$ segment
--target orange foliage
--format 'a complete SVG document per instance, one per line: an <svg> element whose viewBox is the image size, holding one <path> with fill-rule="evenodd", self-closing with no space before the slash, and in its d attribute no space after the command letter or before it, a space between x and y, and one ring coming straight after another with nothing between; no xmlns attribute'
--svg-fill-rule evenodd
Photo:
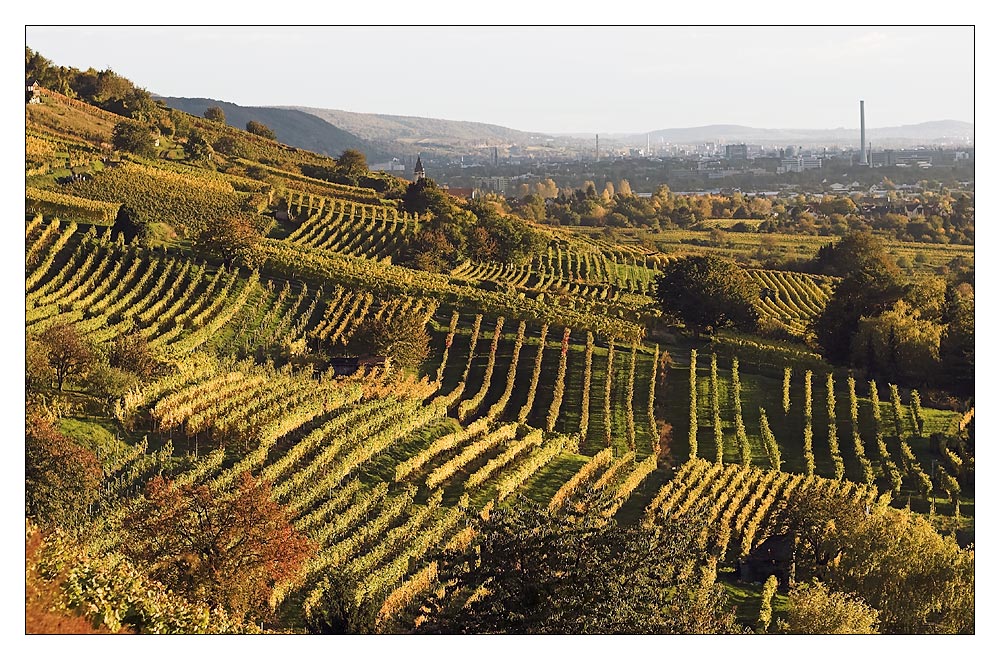
<svg viewBox="0 0 1000 660"><path fill-rule="evenodd" d="M105 627L94 628L86 617L69 612L60 604L59 591L59 580L47 580L38 573L38 557L42 544L42 534L35 529L26 540L26 562L25 585L26 604L25 619L25 634L107 634L112 632Z"/></svg>
<svg viewBox="0 0 1000 660"><path fill-rule="evenodd" d="M292 578L313 550L313 544L293 528L284 509L273 501L269 483L255 481L249 473L243 473L234 492L218 493L203 485L177 487L167 479L156 477L148 483L144 505L127 519L125 527L129 532L124 551L149 567L151 577L193 601L204 601L213 607L220 606L239 617L251 612L264 616L267 599L274 585Z"/></svg>

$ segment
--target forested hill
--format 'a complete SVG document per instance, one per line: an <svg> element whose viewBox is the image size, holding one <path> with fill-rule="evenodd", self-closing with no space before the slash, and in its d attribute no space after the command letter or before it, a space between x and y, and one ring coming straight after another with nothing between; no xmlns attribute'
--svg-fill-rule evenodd
<svg viewBox="0 0 1000 660"><path fill-rule="evenodd" d="M218 106L224 111L227 124L243 129L250 120L260 122L272 128L279 142L311 151L335 157L347 149L358 149L371 161L383 160L393 155L388 153L373 143L344 130L317 116L296 109L264 107L247 107L228 102L204 98L158 97L170 107L201 117L209 106Z"/></svg>
<svg viewBox="0 0 1000 660"><path fill-rule="evenodd" d="M368 140L383 141L397 141L404 144L430 140L446 144L465 143L495 143L514 142L526 144L535 139L545 139L545 135L520 131L497 125L476 122L381 114L359 113L340 110L303 107L294 108L328 121Z"/></svg>

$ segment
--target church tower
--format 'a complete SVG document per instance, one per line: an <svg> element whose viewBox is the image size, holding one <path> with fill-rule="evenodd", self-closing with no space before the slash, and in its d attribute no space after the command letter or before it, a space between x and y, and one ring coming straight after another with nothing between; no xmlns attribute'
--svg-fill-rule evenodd
<svg viewBox="0 0 1000 660"><path fill-rule="evenodd" d="M425 172L421 160L419 153L415 166L414 171L414 182L418 181L425 178Z"/></svg>

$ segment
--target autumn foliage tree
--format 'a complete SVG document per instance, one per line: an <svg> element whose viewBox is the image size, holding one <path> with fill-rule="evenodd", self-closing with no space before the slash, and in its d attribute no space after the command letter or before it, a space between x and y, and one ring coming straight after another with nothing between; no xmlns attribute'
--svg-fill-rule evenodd
<svg viewBox="0 0 1000 660"><path fill-rule="evenodd" d="M96 498L103 476L100 462L92 452L78 445L70 438L63 434L47 419L32 415L26 421L25 444L25 468L26 472L25 493L26 515L44 525L54 524L69 525L79 521L86 511L89 504Z"/></svg>
<svg viewBox="0 0 1000 660"><path fill-rule="evenodd" d="M195 236L193 246L195 252L203 257L212 256L220 258L227 264L250 269L258 268L263 258L260 248L261 235L248 219L235 216L219 216L212 218L206 218L204 226Z"/></svg>
<svg viewBox="0 0 1000 660"><path fill-rule="evenodd" d="M110 366L133 374L142 379L150 379L158 363L150 350L146 337L137 331L120 335L116 338L109 351L108 357Z"/></svg>
<svg viewBox="0 0 1000 660"><path fill-rule="evenodd" d="M49 363L48 351L45 345L35 338L28 336L25 342L25 386L27 395L32 395L50 386L55 373Z"/></svg>
<svg viewBox="0 0 1000 660"><path fill-rule="evenodd" d="M266 616L268 596L273 585L296 574L313 549L312 543L291 526L286 512L272 500L270 485L244 473L233 490L226 493L214 492L207 486L177 486L167 479L156 477L148 484L143 502L127 519L123 529L128 530L123 549L125 554L147 566L151 577L190 600L223 607L234 616Z"/></svg>
<svg viewBox="0 0 1000 660"><path fill-rule="evenodd" d="M87 617L67 609L62 602L60 586L56 580L46 579L41 566L41 553L43 542L43 535L37 527L30 525L26 534L25 591L26 606L25 613L25 634L100 634L112 632L103 626L95 628Z"/></svg>
<svg viewBox="0 0 1000 660"><path fill-rule="evenodd" d="M779 623L779 630L788 634L814 635L827 634L878 634L879 613L860 599L844 593L828 589L823 583L817 581L812 583L803 583L795 587L789 594L789 617Z"/></svg>
<svg viewBox="0 0 1000 660"><path fill-rule="evenodd" d="M95 358L94 352L91 346L72 324L60 322L49 327L40 336L40 340L47 350L48 361L54 372L58 389L62 391L66 380L71 377L85 375Z"/></svg>
<svg viewBox="0 0 1000 660"><path fill-rule="evenodd" d="M358 334L359 349L374 355L387 357L393 367L404 369L415 368L428 358L430 350L430 337L427 331L423 314L411 311L388 318L373 319L365 322Z"/></svg>

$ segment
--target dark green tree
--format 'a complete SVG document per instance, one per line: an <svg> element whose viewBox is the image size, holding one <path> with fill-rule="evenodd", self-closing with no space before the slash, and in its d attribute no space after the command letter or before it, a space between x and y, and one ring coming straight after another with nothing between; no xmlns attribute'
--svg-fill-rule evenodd
<svg viewBox="0 0 1000 660"><path fill-rule="evenodd" d="M516 205L514 211L519 215L525 219L537 222L544 222L546 218L546 203L544 198L536 194L530 194L523 197Z"/></svg>
<svg viewBox="0 0 1000 660"><path fill-rule="evenodd" d="M812 263L812 270L818 273L846 278L858 271L879 272L897 279L900 274L898 268L888 253L885 241L870 232L856 231L848 234L835 243L831 243L820 248Z"/></svg>
<svg viewBox="0 0 1000 660"><path fill-rule="evenodd" d="M248 151L243 141L232 135L224 134L217 139L212 145L213 150L226 156L239 157L248 157Z"/></svg>
<svg viewBox="0 0 1000 660"><path fill-rule="evenodd" d="M940 349L942 334L946 327L925 318L904 301L900 300L895 303L892 308L874 317L864 317L859 320L857 331L852 341L852 363L866 368L870 375L878 379L911 386L924 386L937 381L941 370Z"/></svg>
<svg viewBox="0 0 1000 660"><path fill-rule="evenodd" d="M438 216L449 216L453 211L454 205L447 194L439 188L433 180L427 178L423 178L409 185L402 199L403 209L410 213L418 213L422 215L431 212Z"/></svg>
<svg viewBox="0 0 1000 660"><path fill-rule="evenodd" d="M578 518L550 515L543 509L523 499L518 505L493 510L487 521L480 523L476 541L465 551L445 552L438 560L443 593L430 595L423 604L425 620L416 631L436 633L581 634L606 633L629 634L725 633L739 632L727 607L723 590L700 564L705 557L698 544L699 523L693 519L662 521L651 527L636 526L622 527L591 514Z"/></svg>
<svg viewBox="0 0 1000 660"><path fill-rule="evenodd" d="M210 161L214 153L213 147L199 131L192 129L184 146L185 154L189 160L196 161Z"/></svg>
<svg viewBox="0 0 1000 660"><path fill-rule="evenodd" d="M170 119L174 127L174 135L177 137L186 137L190 134L192 126L191 121L191 116L178 110L172 109L168 111Z"/></svg>
<svg viewBox="0 0 1000 660"><path fill-rule="evenodd" d="M151 158L157 155L153 135L149 126L135 121L124 120L117 123L112 132L112 145L116 150L130 152L145 157Z"/></svg>
<svg viewBox="0 0 1000 660"><path fill-rule="evenodd" d="M126 241L138 240L142 244L147 244L149 240L153 237L153 233L150 222L146 217L130 207L122 204L119 209L112 227L113 234L123 234Z"/></svg>
<svg viewBox="0 0 1000 660"><path fill-rule="evenodd" d="M819 271L842 277L823 311L813 323L813 329L826 358L836 363L845 364L850 358L852 341L858 330L860 319L864 317L874 317L890 309L903 295L903 290L900 270L889 256L883 241L869 233L855 232L846 236L837 243L821 248L814 262Z"/></svg>
<svg viewBox="0 0 1000 660"><path fill-rule="evenodd" d="M733 327L746 331L753 331L758 328L759 316L755 305L761 294L760 287L733 261L712 255L700 256L689 256L670 262L656 280L656 297L662 309L669 314L676 315L687 325L699 331L712 330L724 327Z"/></svg>
<svg viewBox="0 0 1000 660"><path fill-rule="evenodd" d="M942 363L941 381L958 393L967 396L973 394L975 385L975 324L974 295L970 292L967 296L961 299L950 313L947 325L940 341L940 355Z"/></svg>
<svg viewBox="0 0 1000 660"><path fill-rule="evenodd" d="M277 140L276 136L273 130L265 124L252 120L247 122L246 126L246 130L252 134L257 135L272 140Z"/></svg>
<svg viewBox="0 0 1000 660"><path fill-rule="evenodd" d="M468 256L478 260L522 264L528 261L542 250L545 245L545 238L518 217L502 213L491 203L475 200L469 207L476 218L476 225L467 227L465 243L470 247ZM474 248L483 254L472 253Z"/></svg>
<svg viewBox="0 0 1000 660"><path fill-rule="evenodd" d="M857 502L845 497L833 497L821 487L798 491L775 513L771 528L780 533L787 533L796 539L795 580L802 582L814 577L821 579L829 588L852 595L878 611L880 632L893 634L968 634L974 632L974 550L961 548L953 538L939 534L924 515L890 507L884 500L871 503Z"/></svg>
<svg viewBox="0 0 1000 660"><path fill-rule="evenodd" d="M356 184L360 178L368 174L369 171L365 154L355 149L346 149L337 160L337 169L338 173L350 182Z"/></svg>
<svg viewBox="0 0 1000 660"><path fill-rule="evenodd" d="M208 107L204 112L203 116L207 119L224 124L226 120L225 114L221 107L212 105Z"/></svg>
<svg viewBox="0 0 1000 660"><path fill-rule="evenodd" d="M335 569L326 573L322 581L322 597L306 613L306 624L309 632L320 634L371 634L376 632L375 623L378 607L371 599L359 596L359 578L341 569Z"/></svg>

